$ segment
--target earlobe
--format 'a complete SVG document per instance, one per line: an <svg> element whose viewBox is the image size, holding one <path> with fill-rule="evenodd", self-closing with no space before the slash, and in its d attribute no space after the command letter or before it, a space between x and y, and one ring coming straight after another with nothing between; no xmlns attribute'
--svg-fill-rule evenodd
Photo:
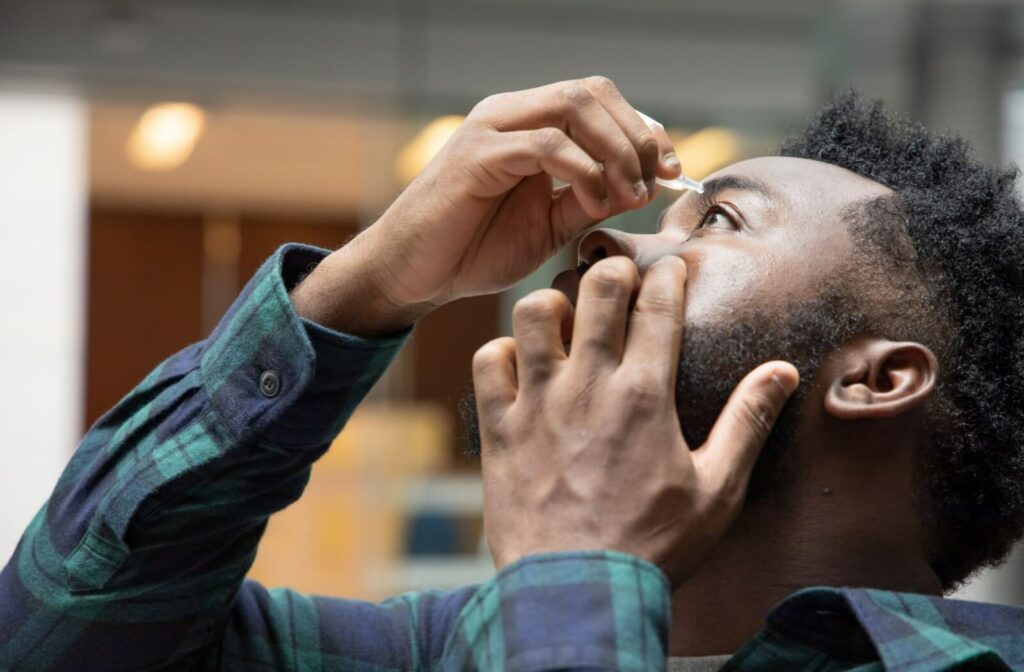
<svg viewBox="0 0 1024 672"><path fill-rule="evenodd" d="M845 346L832 360L831 365L824 369L832 375L825 393L824 405L827 412L837 418L847 420L891 417L905 413L922 405L933 391L939 371L937 359L929 348L917 342L894 342L884 339L872 338L859 340Z"/></svg>

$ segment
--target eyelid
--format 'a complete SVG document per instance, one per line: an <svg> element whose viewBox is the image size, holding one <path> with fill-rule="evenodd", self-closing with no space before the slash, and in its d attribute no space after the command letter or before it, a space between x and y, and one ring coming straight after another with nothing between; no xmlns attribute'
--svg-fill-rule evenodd
<svg viewBox="0 0 1024 672"><path fill-rule="evenodd" d="M697 222L697 225L694 230L704 228L705 223L711 214L720 214L724 216L735 230L739 231L743 228L742 225L743 220L731 208L720 202L710 202L707 208L703 209Z"/></svg>
<svg viewBox="0 0 1024 672"><path fill-rule="evenodd" d="M720 212L730 221L737 231L744 229L744 219L734 208L731 204L720 200L716 194L706 192L696 194L698 198L697 202L687 208L696 215L696 224L692 225L691 232L700 228L704 221L712 211ZM660 212L657 217L654 229L655 233L660 233L664 231L664 219L676 206L669 206Z"/></svg>

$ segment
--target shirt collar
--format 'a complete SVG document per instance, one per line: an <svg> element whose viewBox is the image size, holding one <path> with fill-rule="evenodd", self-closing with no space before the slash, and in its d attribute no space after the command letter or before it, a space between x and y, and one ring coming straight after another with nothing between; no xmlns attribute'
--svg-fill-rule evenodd
<svg viewBox="0 0 1024 672"><path fill-rule="evenodd" d="M887 670L906 672L943 669L970 662L979 665L989 661L995 663L992 669L1024 669L1024 609L988 604L945 599L932 596L867 589L808 588L795 593L775 607L767 619L767 629L845 659L855 661L879 657Z"/></svg>

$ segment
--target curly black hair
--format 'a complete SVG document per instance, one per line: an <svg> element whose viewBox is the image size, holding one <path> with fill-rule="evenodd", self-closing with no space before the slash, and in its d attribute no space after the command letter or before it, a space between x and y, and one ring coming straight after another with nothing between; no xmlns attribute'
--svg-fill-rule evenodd
<svg viewBox="0 0 1024 672"><path fill-rule="evenodd" d="M890 187L895 195L862 204L859 215L850 219L865 255L885 264L893 287L883 321L901 341L910 336L933 349L940 363L939 383L926 411L927 436L919 452L918 500L929 530L931 563L947 590L953 588L978 569L999 564L1024 532L1024 212L1016 190L1017 169L991 167L975 159L967 141L950 134L929 132L926 128L850 91L833 98L814 116L802 134L782 144L780 154L831 163Z"/></svg>

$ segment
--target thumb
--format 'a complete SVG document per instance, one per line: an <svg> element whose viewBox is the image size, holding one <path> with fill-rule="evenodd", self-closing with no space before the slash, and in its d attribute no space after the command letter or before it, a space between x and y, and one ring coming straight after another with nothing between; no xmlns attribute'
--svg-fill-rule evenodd
<svg viewBox="0 0 1024 672"><path fill-rule="evenodd" d="M745 491L748 479L758 456L778 416L799 383L799 373L793 365L782 361L773 361L761 365L746 375L734 390L719 416L704 445L694 453L693 457L699 473L717 488L739 488L739 494Z"/></svg>

